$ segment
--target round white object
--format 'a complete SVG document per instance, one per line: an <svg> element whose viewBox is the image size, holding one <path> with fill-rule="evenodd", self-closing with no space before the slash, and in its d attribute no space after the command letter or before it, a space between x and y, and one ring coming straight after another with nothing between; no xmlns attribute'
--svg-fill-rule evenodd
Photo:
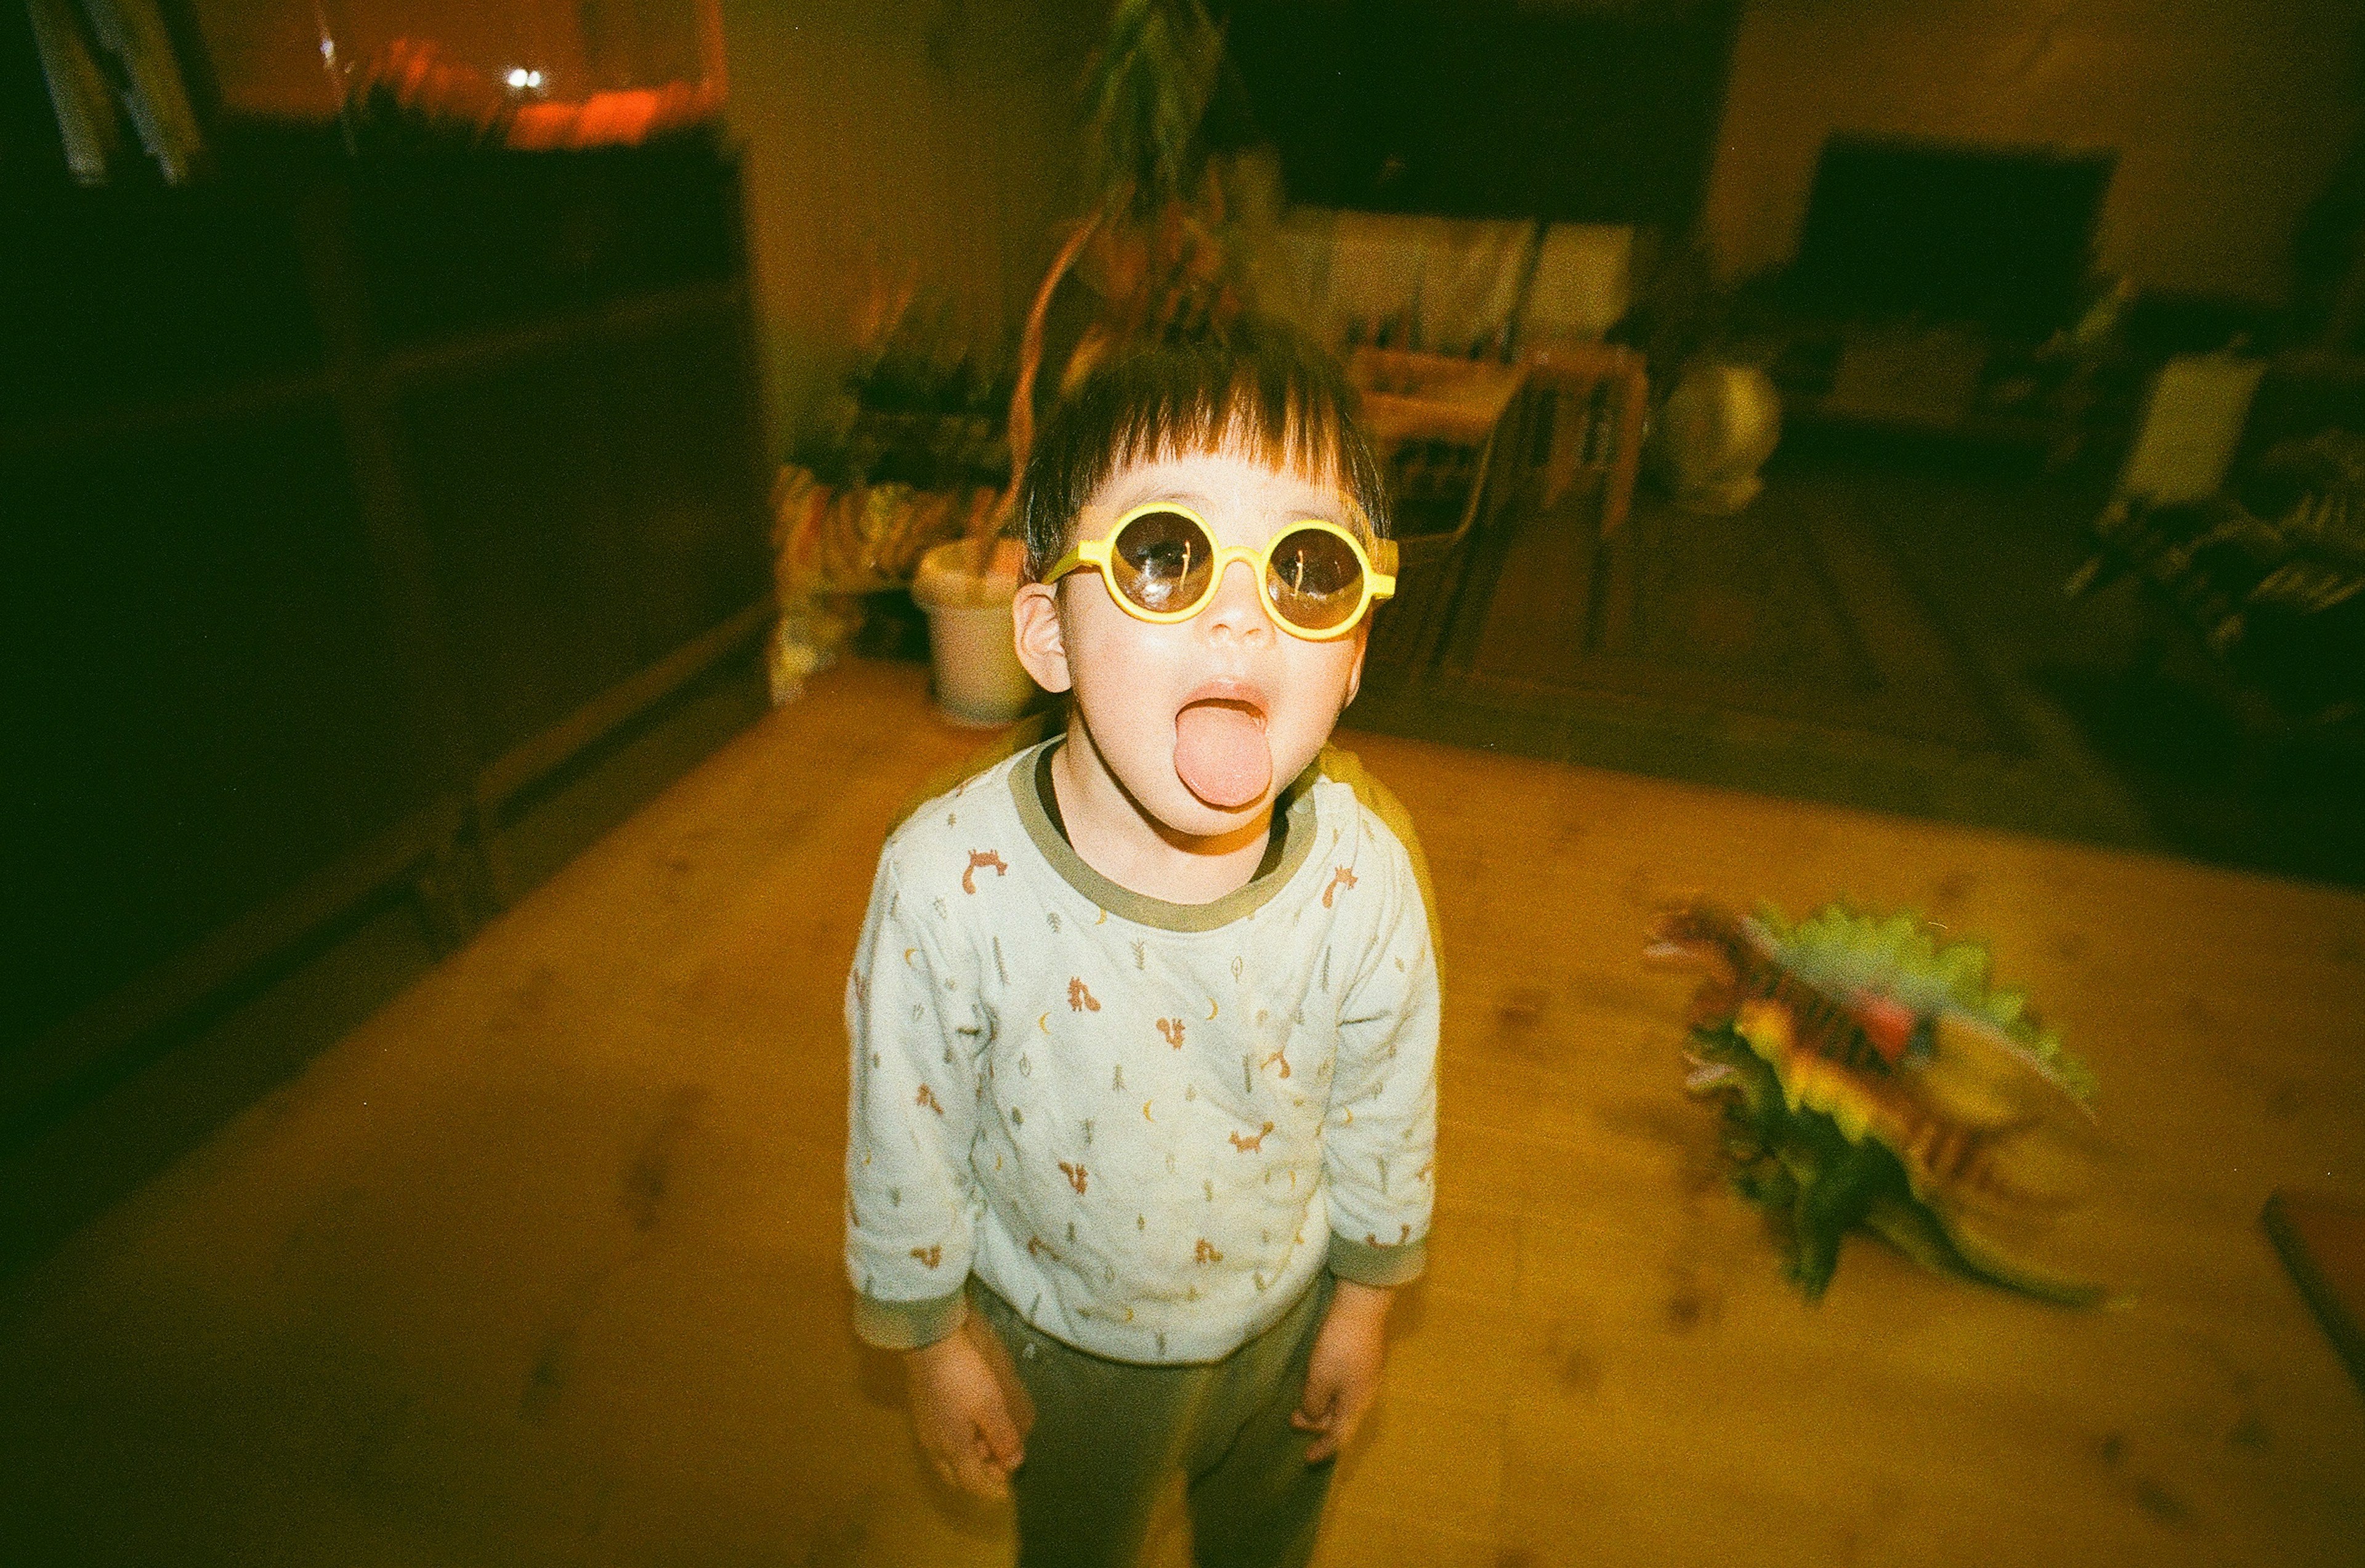
<svg viewBox="0 0 2365 1568"><path fill-rule="evenodd" d="M1709 364L1687 371L1663 406L1653 436L1659 463L1678 504L1688 510L1722 514L1739 511L1763 488L1757 471L1779 443L1780 396L1765 371L1753 366Z"/></svg>

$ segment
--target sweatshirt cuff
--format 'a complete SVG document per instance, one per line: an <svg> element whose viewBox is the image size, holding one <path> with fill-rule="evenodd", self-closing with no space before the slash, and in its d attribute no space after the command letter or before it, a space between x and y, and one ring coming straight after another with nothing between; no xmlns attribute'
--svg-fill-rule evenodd
<svg viewBox="0 0 2365 1568"><path fill-rule="evenodd" d="M1340 1278L1377 1288L1389 1288L1409 1282L1424 1271L1426 1264L1426 1237L1388 1247L1356 1240L1333 1231L1329 1240L1328 1270Z"/></svg>
<svg viewBox="0 0 2365 1568"><path fill-rule="evenodd" d="M958 1288L945 1296L915 1301L883 1301L856 1292L854 1302L854 1329L858 1338L875 1348L890 1350L910 1350L924 1348L946 1338L960 1326L966 1316L965 1292Z"/></svg>

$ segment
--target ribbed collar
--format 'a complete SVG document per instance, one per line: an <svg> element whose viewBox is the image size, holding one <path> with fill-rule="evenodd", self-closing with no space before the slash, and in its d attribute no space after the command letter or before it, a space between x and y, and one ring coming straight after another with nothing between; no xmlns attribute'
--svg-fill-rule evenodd
<svg viewBox="0 0 2365 1568"><path fill-rule="evenodd" d="M1069 885L1098 907L1139 924L1182 934L1216 930L1254 913L1283 888L1309 855L1315 839L1313 785L1319 764L1312 764L1281 793L1274 811L1282 839L1277 858L1269 853L1264 866L1244 886L1208 903L1173 903L1123 888L1090 867L1079 857L1045 808L1037 785L1037 768L1067 737L1059 734L1014 757L1008 776L1014 804L1037 849Z"/></svg>

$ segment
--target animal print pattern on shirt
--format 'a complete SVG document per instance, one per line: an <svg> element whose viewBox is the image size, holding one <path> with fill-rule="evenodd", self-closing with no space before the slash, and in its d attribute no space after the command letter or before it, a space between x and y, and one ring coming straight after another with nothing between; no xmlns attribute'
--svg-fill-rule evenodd
<svg viewBox="0 0 2365 1568"><path fill-rule="evenodd" d="M920 813L890 840L846 1000L855 1070L847 1171L847 1267L871 1313L943 1300L973 1272L1051 1332L1086 1350L1128 1361L1216 1360L1298 1295L1332 1247L1407 1248L1427 1231L1432 1187L1436 991L1426 915L1396 836L1366 833L1353 791L1326 780L1315 786L1308 823L1327 852L1288 862L1285 889L1231 923L1202 932L1144 924L1121 899L1080 893L1041 852L1000 780L972 780L958 812Z"/></svg>

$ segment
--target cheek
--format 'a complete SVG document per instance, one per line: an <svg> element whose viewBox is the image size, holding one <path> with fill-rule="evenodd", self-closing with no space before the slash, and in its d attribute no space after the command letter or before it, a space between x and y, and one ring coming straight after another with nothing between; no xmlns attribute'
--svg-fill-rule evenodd
<svg viewBox="0 0 2365 1568"><path fill-rule="evenodd" d="M1140 684L1140 676L1157 666L1156 651L1138 633L1143 624L1103 603L1080 605L1067 617L1069 643L1082 690L1115 695Z"/></svg>
<svg viewBox="0 0 2365 1568"><path fill-rule="evenodd" d="M1359 644L1351 636L1335 643L1307 645L1305 655L1293 671L1311 706L1319 710L1322 717L1333 719L1349 699L1358 663Z"/></svg>
<svg viewBox="0 0 2365 1568"><path fill-rule="evenodd" d="M1316 657L1293 659L1287 670L1292 698L1276 711L1268 733L1277 769L1292 772L1308 763L1329 737L1348 698L1347 687L1352 666L1351 653L1341 658L1334 649L1310 650Z"/></svg>
<svg viewBox="0 0 2365 1568"><path fill-rule="evenodd" d="M1077 700L1102 741L1121 745L1128 738L1164 736L1171 745L1172 715L1164 706L1164 696L1180 678L1174 655L1155 637L1156 630L1113 610L1106 618L1082 614L1074 621L1070 645Z"/></svg>

